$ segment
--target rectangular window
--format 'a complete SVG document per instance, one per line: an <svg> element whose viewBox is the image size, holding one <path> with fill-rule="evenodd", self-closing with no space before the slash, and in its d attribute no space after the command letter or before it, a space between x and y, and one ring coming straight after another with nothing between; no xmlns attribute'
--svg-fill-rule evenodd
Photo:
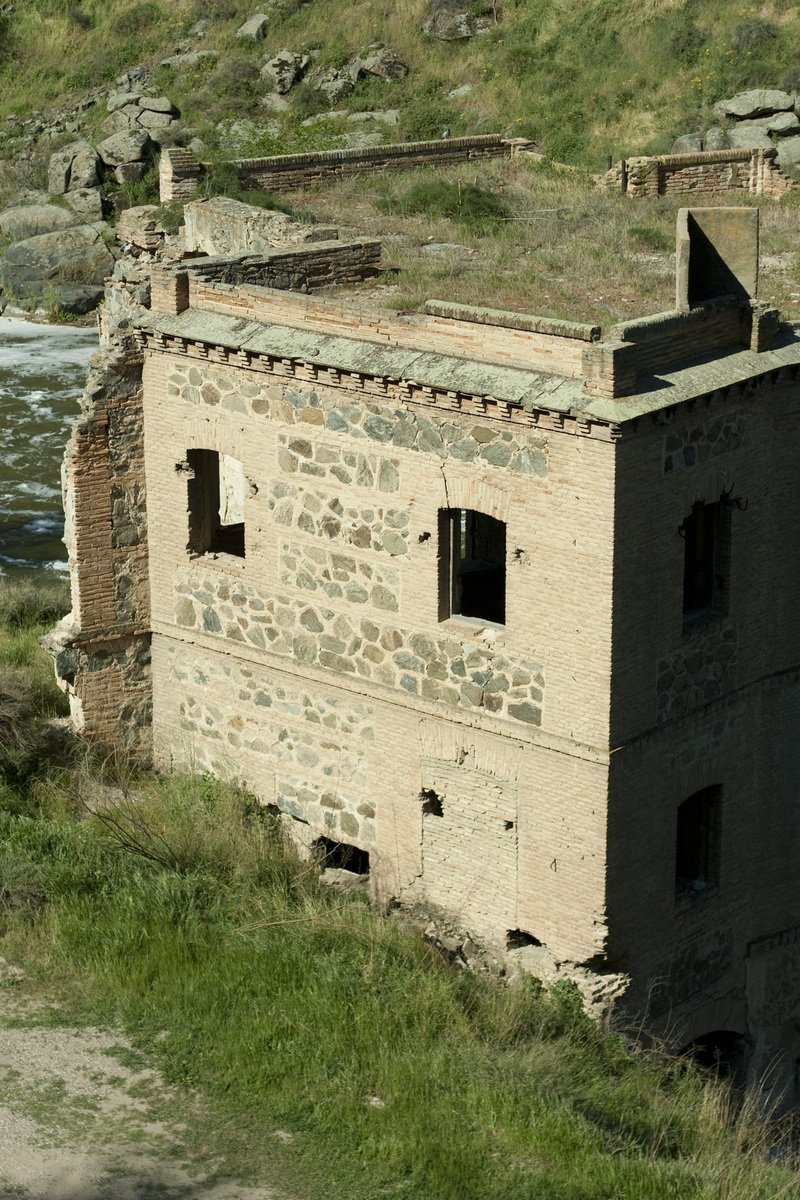
<svg viewBox="0 0 800 1200"><path fill-rule="evenodd" d="M242 462L234 458L209 449L195 449L187 451L188 475L188 509L189 531L188 549L192 554L224 553L239 557L245 557L244 497L245 480Z"/></svg>
<svg viewBox="0 0 800 1200"><path fill-rule="evenodd" d="M698 897L719 883L720 836L721 832L721 787L713 786L697 792L684 801L678 809L677 816L675 872L675 889L676 899Z"/></svg>
<svg viewBox="0 0 800 1200"><path fill-rule="evenodd" d="M685 544L683 606L684 622L690 621L697 617L724 614L727 610L728 583L730 556L730 511L720 500L713 503L695 503L690 514L679 528Z"/></svg>
<svg viewBox="0 0 800 1200"><path fill-rule="evenodd" d="M453 616L469 617L500 625L505 624L506 558L506 523L478 511L459 509L439 510L440 583L440 620Z"/></svg>

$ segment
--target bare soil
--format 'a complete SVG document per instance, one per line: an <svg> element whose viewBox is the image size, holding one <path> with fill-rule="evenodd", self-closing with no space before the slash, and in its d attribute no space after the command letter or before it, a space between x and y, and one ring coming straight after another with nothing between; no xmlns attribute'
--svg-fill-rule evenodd
<svg viewBox="0 0 800 1200"><path fill-rule="evenodd" d="M289 1200L271 1188L249 1186L223 1174L222 1165L193 1139L193 1097L176 1094L120 1033L108 1029L71 1027L59 1023L57 1006L28 995L21 971L0 959L0 1200L195 1200Z"/></svg>

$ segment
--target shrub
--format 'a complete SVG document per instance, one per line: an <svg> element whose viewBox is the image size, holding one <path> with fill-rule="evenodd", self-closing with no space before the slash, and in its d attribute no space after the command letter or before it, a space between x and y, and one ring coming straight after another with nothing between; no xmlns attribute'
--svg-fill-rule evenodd
<svg viewBox="0 0 800 1200"><path fill-rule="evenodd" d="M732 43L734 50L745 53L751 53L755 50L762 49L771 42L777 40L779 36L779 29L774 23L760 18L748 18L737 25L733 32Z"/></svg>
<svg viewBox="0 0 800 1200"><path fill-rule="evenodd" d="M18 630L53 624L69 610L69 589L67 584L61 581L47 582L39 580L35 582L26 580L0 583L0 627L9 630Z"/></svg>
<svg viewBox="0 0 800 1200"><path fill-rule="evenodd" d="M470 225L479 226L507 216L507 208L495 193L475 185L467 185L440 180L433 180L413 185L401 198L390 194L378 201L378 208L408 214L423 214L436 217L447 217Z"/></svg>

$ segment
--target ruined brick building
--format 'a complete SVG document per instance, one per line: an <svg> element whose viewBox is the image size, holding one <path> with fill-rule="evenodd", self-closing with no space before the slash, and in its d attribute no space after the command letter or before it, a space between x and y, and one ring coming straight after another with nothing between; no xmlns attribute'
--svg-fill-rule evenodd
<svg viewBox="0 0 800 1200"><path fill-rule="evenodd" d="M425 315L390 316L268 285L278 268L268 254L227 263L201 258L153 271L151 304L131 337L105 349L95 367L66 458L67 539L72 570L73 614L61 628L57 665L80 729L168 765L232 774L282 813L301 841L366 874L380 900L424 901L491 945L525 947L530 966L605 986L676 1045L699 1041L725 1052L745 1045L752 1073L780 1055L779 1080L791 1087L800 1053L799 719L800 597L797 534L800 340L756 294L757 211L696 209L679 217L677 309L608 330L432 301ZM337 260L344 279L373 251L325 244L284 253L280 288Z"/></svg>

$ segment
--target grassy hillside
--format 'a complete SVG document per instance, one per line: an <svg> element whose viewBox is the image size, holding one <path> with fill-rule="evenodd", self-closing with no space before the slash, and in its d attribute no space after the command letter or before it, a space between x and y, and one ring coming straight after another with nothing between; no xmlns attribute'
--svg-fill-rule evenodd
<svg viewBox="0 0 800 1200"><path fill-rule="evenodd" d="M800 85L800 11L790 0L731 6L719 0L512 0L495 7L497 23L488 33L465 41L440 42L419 31L432 0L279 0L264 6L271 19L265 42L243 42L234 36L239 23L258 7L246 0L223 0L213 5L186 0L26 0L0 19L0 116L66 106L138 63L157 64L201 17L211 17L210 27L197 48L220 50L222 57L215 67L202 66L178 82L163 71L159 79L212 148L220 140L215 125L223 119L251 117L263 128L263 149L291 148L332 137L336 130L300 128L298 122L321 106L308 88L294 89L291 112L268 132L258 71L262 56L284 48L315 53L318 63L340 67L375 41L391 46L411 69L407 80L362 82L336 109L400 108L402 137L437 136L445 125L455 134L477 129L506 131L536 138L553 158L600 168L608 155L664 150L676 134L708 124L713 102L743 87ZM448 101L448 93L467 83L472 90ZM88 114L89 125L103 113Z"/></svg>
<svg viewBox="0 0 800 1200"><path fill-rule="evenodd" d="M347 1196L355 1200L669 1200L774 1200L800 1196L797 1175L763 1158L775 1136L751 1108L738 1112L725 1088L684 1063L639 1050L585 1018L575 991L561 984L548 994L531 978L507 988L491 978L457 972L398 921L372 913L362 899L329 892L285 844L271 817L234 789L205 778L139 776L62 754L59 766L41 750L40 722L59 702L35 635L60 601L40 588L0 584L0 954L26 968L31 994L59 998L52 1020L124 1026L141 1054L140 1067L155 1062L178 1091L176 1106L190 1117L192 1140L224 1174L285 1187L305 1200ZM11 700L26 706L24 746L2 737Z"/></svg>

